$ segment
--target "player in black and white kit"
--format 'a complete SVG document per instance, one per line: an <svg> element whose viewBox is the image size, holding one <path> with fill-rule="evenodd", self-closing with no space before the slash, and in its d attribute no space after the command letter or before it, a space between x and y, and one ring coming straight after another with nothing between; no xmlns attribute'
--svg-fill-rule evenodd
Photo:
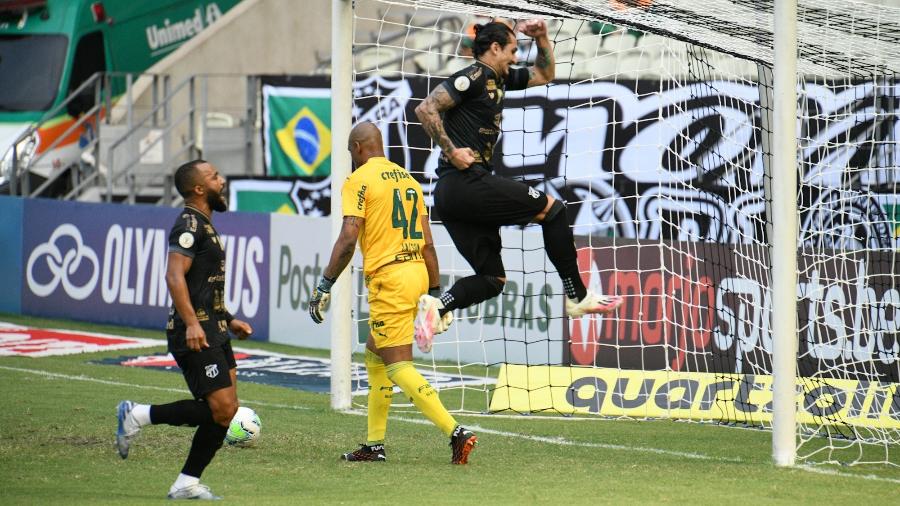
<svg viewBox="0 0 900 506"><path fill-rule="evenodd" d="M456 247L475 271L475 275L460 279L438 298L424 294L420 300L416 331L429 337L440 328L439 321L447 312L476 304L500 294L506 280L501 254L500 226L541 223L547 255L560 275L567 298L566 309L569 317L579 317L585 314L611 312L622 303L621 297L599 295L587 290L582 281L577 266L577 254L563 203L523 183L493 174L493 153L500 131L504 92L548 84L555 77L555 64L545 22L541 19L520 23L519 30L536 41L537 51L534 69L510 67L517 62L517 42L513 29L499 21L477 26L473 50L476 62L452 75L434 89L416 109L416 114L431 138L442 150L437 170L439 178L434 191L434 205Z"/></svg>
<svg viewBox="0 0 900 506"><path fill-rule="evenodd" d="M228 210L224 195L225 181L212 164L201 160L194 160L179 167L175 174L175 186L184 199L185 205L170 232L166 281L173 300L166 329L169 350L181 369L194 399L159 405L136 404L131 401L121 401L118 407L117 447L121 458L127 458L131 442L142 426L150 424L187 425L197 428L187 460L167 496L171 499L218 499L198 479L222 444L228 427L239 405L236 390L236 363L230 342L229 330L242 340L252 333L250 325L233 317L225 307L225 252L223 244L211 221L213 211L223 212Z"/></svg>

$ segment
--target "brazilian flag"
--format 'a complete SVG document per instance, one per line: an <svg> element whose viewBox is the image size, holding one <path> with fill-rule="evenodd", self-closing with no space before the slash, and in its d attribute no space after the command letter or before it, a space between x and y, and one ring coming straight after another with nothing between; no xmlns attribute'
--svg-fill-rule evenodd
<svg viewBox="0 0 900 506"><path fill-rule="evenodd" d="M264 139L267 176L326 176L331 174L331 153L332 143L330 126L331 120L331 101L329 88L313 88L263 85L264 118Z"/></svg>

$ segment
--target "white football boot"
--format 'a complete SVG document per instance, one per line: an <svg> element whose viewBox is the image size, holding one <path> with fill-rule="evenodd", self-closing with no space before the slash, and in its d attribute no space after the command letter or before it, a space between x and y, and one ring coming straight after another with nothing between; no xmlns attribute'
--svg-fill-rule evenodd
<svg viewBox="0 0 900 506"><path fill-rule="evenodd" d="M587 314L604 314L611 313L623 303L624 299L620 296L598 295L592 291L588 290L587 294L580 302L567 298L565 303L567 315L571 318L577 318Z"/></svg>
<svg viewBox="0 0 900 506"><path fill-rule="evenodd" d="M445 308L443 304L438 298L425 294L420 297L418 307L418 312L415 321L415 339L417 346L423 353L427 353L431 351L433 342L433 336L445 332L453 322L453 315L451 311L446 312L442 318L439 310Z"/></svg>
<svg viewBox="0 0 900 506"><path fill-rule="evenodd" d="M131 441L137 435L141 428L135 419L133 413L134 403L129 400L124 400L119 403L117 407L117 416L118 424L116 436L116 444L119 455L123 460L128 457Z"/></svg>
<svg viewBox="0 0 900 506"><path fill-rule="evenodd" d="M168 499L187 499L210 500L220 500L222 497L214 495L207 486L199 483L170 491L167 496Z"/></svg>

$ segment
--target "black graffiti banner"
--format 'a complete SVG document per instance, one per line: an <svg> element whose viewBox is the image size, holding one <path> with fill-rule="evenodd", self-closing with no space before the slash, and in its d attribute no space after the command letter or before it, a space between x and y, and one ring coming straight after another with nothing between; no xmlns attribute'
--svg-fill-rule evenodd
<svg viewBox="0 0 900 506"><path fill-rule="evenodd" d="M497 174L522 180L568 202L570 219L580 232L628 238L703 241L734 244L767 243L766 215L763 139L765 128L757 85L747 82L709 81L621 80L617 81L565 82L506 94L501 135L494 158ZM897 236L900 208L894 187L900 180L896 151L900 138L896 84L853 82L804 83L801 87L799 171L801 215L799 244L823 249L900 248ZM423 186L429 205L439 153L418 122L414 109L440 81L416 76L393 80L377 75L361 75L354 84L353 121L372 121L381 127L389 159L406 167ZM327 89L328 76L267 77L266 84Z"/></svg>
<svg viewBox="0 0 900 506"><path fill-rule="evenodd" d="M565 364L631 369L754 374L771 374L772 355L770 270L767 249L755 246L698 242L642 241L579 236L579 267L582 272L594 272L595 280L586 275L585 282L603 293L624 295L625 303L614 315L569 320ZM890 251L822 256L799 252L798 317L799 373L804 377L865 378L897 383L900 370L900 298L894 274L897 260Z"/></svg>
<svg viewBox="0 0 900 506"><path fill-rule="evenodd" d="M494 158L498 174L523 180L569 202L571 221L581 229L628 238L714 241L725 243L766 242L765 185L762 144L763 127L758 88L754 84L719 81L679 83L654 80L605 82L560 83L506 94L501 137ZM894 92L869 82L853 83L805 84L802 89L804 118L799 124L802 142L801 163L802 242L823 242L822 227L841 228L842 234L826 236L822 247L895 244L895 184L900 178L893 149L900 137L896 101L884 98ZM355 83L355 118L381 124L391 159L408 167L429 192L439 154L418 124L413 110L438 82L415 77L395 81L374 76Z"/></svg>

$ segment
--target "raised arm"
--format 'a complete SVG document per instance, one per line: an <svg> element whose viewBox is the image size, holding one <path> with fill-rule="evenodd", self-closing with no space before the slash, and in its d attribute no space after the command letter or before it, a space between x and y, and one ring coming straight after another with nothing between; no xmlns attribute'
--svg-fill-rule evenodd
<svg viewBox="0 0 900 506"><path fill-rule="evenodd" d="M439 146L449 161L458 169L462 170L467 168L475 161L474 152L469 147L459 148L455 146L445 131L441 114L457 105L443 85L438 85L415 110L417 116L426 132L435 144Z"/></svg>
<svg viewBox="0 0 900 506"><path fill-rule="evenodd" d="M531 75L527 85L529 87L544 85L552 81L555 77L555 60L553 52L553 48L548 37L547 30L547 26L544 20L537 19L524 22L519 25L519 30L526 35L532 37L537 47L537 53Z"/></svg>

